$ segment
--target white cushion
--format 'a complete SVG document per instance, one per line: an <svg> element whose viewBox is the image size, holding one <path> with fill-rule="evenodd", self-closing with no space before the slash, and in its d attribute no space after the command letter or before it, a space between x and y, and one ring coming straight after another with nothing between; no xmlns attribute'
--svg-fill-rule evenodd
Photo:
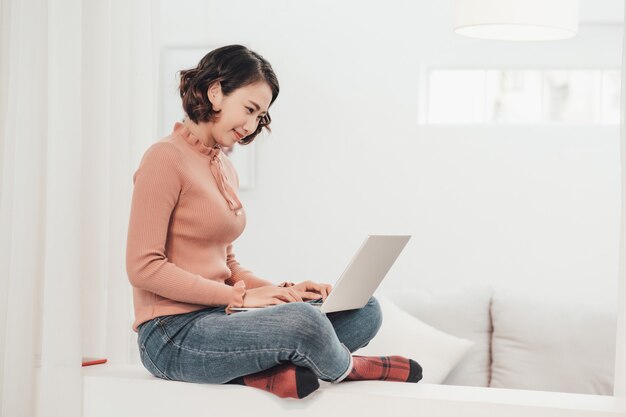
<svg viewBox="0 0 626 417"><path fill-rule="evenodd" d="M455 336L473 341L474 345L445 379L442 383L449 385L478 386L489 387L491 357L490 352L491 334L492 328L490 314L490 306L492 290L491 286L482 284L461 287L430 290L403 289L385 293L401 308L426 323L440 330Z"/></svg>
<svg viewBox="0 0 626 417"><path fill-rule="evenodd" d="M494 290L492 309L494 331L493 342L492 387L554 391L603 395L613 395L613 386L617 309L611 301L604 304L592 299L587 300L563 294L532 293L501 289Z"/></svg>
<svg viewBox="0 0 626 417"><path fill-rule="evenodd" d="M379 332L366 347L359 350L356 354L370 356L382 356L399 355L414 359L423 367L423 382L440 384L472 346L473 342L447 334L428 325L401 309L385 296L376 295L381 306L383 317L383 323Z"/></svg>

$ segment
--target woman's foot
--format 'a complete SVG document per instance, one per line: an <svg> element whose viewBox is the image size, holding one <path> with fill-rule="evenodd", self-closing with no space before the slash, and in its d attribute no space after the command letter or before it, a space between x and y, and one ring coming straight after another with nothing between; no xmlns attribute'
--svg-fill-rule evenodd
<svg viewBox="0 0 626 417"><path fill-rule="evenodd" d="M317 376L308 368L296 366L290 363L282 364L261 372L237 378L228 383L250 386L270 392L282 398L304 398L319 388L320 386Z"/></svg>
<svg viewBox="0 0 626 417"><path fill-rule="evenodd" d="M422 378L422 368L416 361L400 356L359 356L353 355L353 369L345 379L354 381L359 380L381 380L405 382L419 382Z"/></svg>

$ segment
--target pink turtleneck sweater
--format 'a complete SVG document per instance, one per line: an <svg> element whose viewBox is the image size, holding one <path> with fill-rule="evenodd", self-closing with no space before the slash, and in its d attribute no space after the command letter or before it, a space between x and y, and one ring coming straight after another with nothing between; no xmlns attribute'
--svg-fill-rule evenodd
<svg viewBox="0 0 626 417"><path fill-rule="evenodd" d="M176 123L171 134L153 145L146 151L134 176L134 186L127 241L126 263L128 278L133 287L135 319L132 328L136 333L140 324L159 316L192 312L210 306L242 306L245 288L254 288L273 284L240 267L232 251L232 242L243 232L246 221L245 213L237 196L238 178L231 162L218 148L208 148L181 123Z"/></svg>

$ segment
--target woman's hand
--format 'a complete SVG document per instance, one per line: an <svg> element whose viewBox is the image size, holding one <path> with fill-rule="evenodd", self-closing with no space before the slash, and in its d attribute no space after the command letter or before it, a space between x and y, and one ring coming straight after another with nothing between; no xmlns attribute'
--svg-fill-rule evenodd
<svg viewBox="0 0 626 417"><path fill-rule="evenodd" d="M304 301L297 291L290 287L264 286L252 289L247 289L244 295L243 302L243 307L261 307L286 303Z"/></svg>
<svg viewBox="0 0 626 417"><path fill-rule="evenodd" d="M311 300L322 298L324 302L332 289L332 286L329 284L323 284L317 283L310 281L305 281L286 288L291 288L298 292L299 295L302 299Z"/></svg>

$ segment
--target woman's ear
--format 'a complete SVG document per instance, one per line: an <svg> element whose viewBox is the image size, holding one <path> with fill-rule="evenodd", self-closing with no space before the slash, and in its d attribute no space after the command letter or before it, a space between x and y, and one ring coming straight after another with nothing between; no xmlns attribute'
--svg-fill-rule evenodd
<svg viewBox="0 0 626 417"><path fill-rule="evenodd" d="M210 85L207 91L207 96L212 105L214 111L220 111L223 97L223 94L221 89L221 85L219 81L217 81Z"/></svg>

